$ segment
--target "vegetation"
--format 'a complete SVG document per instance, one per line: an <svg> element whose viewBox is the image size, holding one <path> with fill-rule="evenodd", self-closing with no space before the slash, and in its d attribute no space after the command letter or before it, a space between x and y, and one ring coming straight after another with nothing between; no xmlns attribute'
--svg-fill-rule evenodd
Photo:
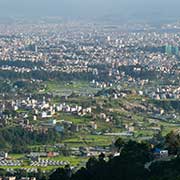
<svg viewBox="0 0 180 180"><path fill-rule="evenodd" d="M45 133L41 132L35 132L28 131L20 127L9 127L0 130L0 141L1 141L0 145L0 149L3 150L9 151L13 153L20 153L27 152L29 151L28 146L31 145L42 144L46 144L50 143L59 142L61 138L61 136L60 134L55 132L53 129L49 129L48 132Z"/></svg>
<svg viewBox="0 0 180 180"><path fill-rule="evenodd" d="M149 169L145 168L145 164L152 161L152 150L149 144L143 143L139 143L132 141L126 142L122 142L122 140L118 140L117 144L121 146L122 148L120 156L113 157L109 156L107 161L104 154L99 155L99 158L91 157L86 164L85 169L84 167L72 174L71 170L68 166L64 168L60 168L51 174L49 180L85 180L83 179L92 180L106 180L112 179L117 180L121 179L126 180L142 180L146 179L151 180L162 180L171 179L175 180L179 179L180 175L179 166L180 158L178 157L167 162L165 161L154 161Z"/></svg>

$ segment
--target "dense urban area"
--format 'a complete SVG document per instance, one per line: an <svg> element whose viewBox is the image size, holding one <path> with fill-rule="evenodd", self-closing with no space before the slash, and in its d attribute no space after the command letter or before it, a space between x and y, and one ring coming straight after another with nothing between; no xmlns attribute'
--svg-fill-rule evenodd
<svg viewBox="0 0 180 180"><path fill-rule="evenodd" d="M37 20L39 22L18 20L11 23L0 22L0 174L4 180L56 180L60 179L65 180L104 180L113 178L122 180L131 179L143 180L148 179L180 179L179 170L173 168L179 166L180 160L179 156L180 152L180 22L165 24L158 27L147 24L135 24L113 25L98 23L70 21L65 22L60 19L50 19Z"/></svg>

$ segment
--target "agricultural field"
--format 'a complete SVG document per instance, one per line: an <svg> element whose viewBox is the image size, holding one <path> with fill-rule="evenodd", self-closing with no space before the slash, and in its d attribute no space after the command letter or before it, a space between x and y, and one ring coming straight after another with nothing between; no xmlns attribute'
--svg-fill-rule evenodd
<svg viewBox="0 0 180 180"><path fill-rule="evenodd" d="M72 94L72 93L84 95L96 93L101 88L95 88L90 82L86 81L72 81L68 82L58 81L49 81L45 83L46 87L46 92L51 93L55 94L53 95L63 96L67 96Z"/></svg>

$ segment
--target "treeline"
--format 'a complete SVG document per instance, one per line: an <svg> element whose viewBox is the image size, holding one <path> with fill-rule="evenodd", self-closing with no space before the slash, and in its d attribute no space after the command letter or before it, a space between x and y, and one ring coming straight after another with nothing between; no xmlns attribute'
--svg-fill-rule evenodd
<svg viewBox="0 0 180 180"><path fill-rule="evenodd" d="M152 100L153 103L159 107L161 107L167 111L171 111L175 110L176 111L180 111L180 100Z"/></svg>
<svg viewBox="0 0 180 180"><path fill-rule="evenodd" d="M28 81L18 80L11 81L7 80L0 80L0 93L2 93L7 92L5 93L15 92L12 90L19 89L17 90L22 90L26 92L30 92L30 93L35 90L37 90L40 86L41 88L41 84L40 84L33 82L29 81L28 79Z"/></svg>
<svg viewBox="0 0 180 180"><path fill-rule="evenodd" d="M9 128L4 128L0 130L0 150L2 150L14 153L19 153L28 152L29 150L28 146L32 145L45 144L49 144L53 143L58 142L61 140L61 134L58 133L52 129L49 129L47 133L40 132L34 131L35 132L28 131L20 127L7 127Z"/></svg>
<svg viewBox="0 0 180 180"><path fill-rule="evenodd" d="M42 67L44 66L44 62L40 61L39 62L25 61L21 61L7 60L9 61L0 60L0 66L10 66L14 67L12 66L22 68L24 67L25 68Z"/></svg>
<svg viewBox="0 0 180 180"><path fill-rule="evenodd" d="M42 70L41 71L39 70L28 72L17 72L4 70L0 70L0 78L3 79L17 80L18 79L34 79L46 81L49 80L59 80L63 81L80 80L91 80L97 78L90 72L82 72L76 73L78 72L71 73L59 72L57 71L49 72Z"/></svg>
<svg viewBox="0 0 180 180"><path fill-rule="evenodd" d="M128 75L137 79L137 78L144 79L155 80L159 78L159 77L163 77L164 75L164 74L158 71L150 70L149 70L145 67L140 66L142 65L131 65L129 66L121 66L119 69L120 72L125 72L126 74L127 75ZM141 68L141 70L140 71L136 71L135 68Z"/></svg>

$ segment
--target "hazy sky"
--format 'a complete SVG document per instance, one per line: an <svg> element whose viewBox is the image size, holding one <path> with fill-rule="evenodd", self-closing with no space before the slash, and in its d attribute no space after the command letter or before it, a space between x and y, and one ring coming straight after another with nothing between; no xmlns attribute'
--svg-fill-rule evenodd
<svg viewBox="0 0 180 180"><path fill-rule="evenodd" d="M110 15L116 15L125 16L129 15L134 16L154 16L161 19L161 16L171 17L175 17L180 19L180 13L179 9L180 5L180 0L0 0L0 15L5 17L10 16L54 16L77 17L88 17L92 18L105 16Z"/></svg>

